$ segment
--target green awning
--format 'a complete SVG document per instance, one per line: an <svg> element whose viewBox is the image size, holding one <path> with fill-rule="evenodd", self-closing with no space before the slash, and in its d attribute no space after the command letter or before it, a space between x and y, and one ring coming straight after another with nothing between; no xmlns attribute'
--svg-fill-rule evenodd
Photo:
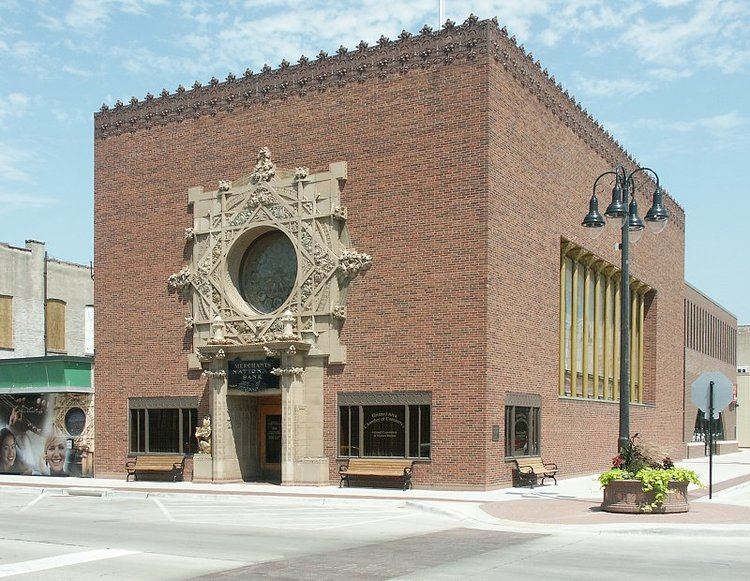
<svg viewBox="0 0 750 581"><path fill-rule="evenodd" d="M0 360L0 393L41 393L60 392L93 393L91 372L93 360L85 357L59 356L49 356L46 357L23 358Z"/></svg>

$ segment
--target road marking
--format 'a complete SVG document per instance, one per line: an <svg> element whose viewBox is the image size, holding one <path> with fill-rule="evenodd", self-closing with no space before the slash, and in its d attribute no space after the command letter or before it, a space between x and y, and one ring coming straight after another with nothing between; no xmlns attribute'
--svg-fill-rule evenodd
<svg viewBox="0 0 750 581"><path fill-rule="evenodd" d="M346 527L357 526L385 521L409 517L414 515L408 514L396 515L398 516L387 517L366 521L353 522L330 526L325 527L321 527L314 530L327 530Z"/></svg>
<svg viewBox="0 0 750 581"><path fill-rule="evenodd" d="M118 549L101 549L97 550L85 551L71 554L67 554L4 565L0 565L0 577L6 577L14 575L25 574L74 565L89 562L113 558L140 553L137 551L133 551Z"/></svg>
<svg viewBox="0 0 750 581"><path fill-rule="evenodd" d="M175 520L166 508L159 499L155 498L152 498L155 504L159 507L162 512L170 522L175 522Z"/></svg>
<svg viewBox="0 0 750 581"><path fill-rule="evenodd" d="M28 503L23 507L21 508L19 512L23 512L32 507L37 503L42 500L45 496L45 493L41 493L41 494Z"/></svg>

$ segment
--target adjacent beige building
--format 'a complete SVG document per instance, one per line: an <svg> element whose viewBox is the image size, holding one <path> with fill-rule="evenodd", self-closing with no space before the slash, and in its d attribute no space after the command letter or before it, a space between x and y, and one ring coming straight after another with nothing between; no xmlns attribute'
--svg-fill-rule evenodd
<svg viewBox="0 0 750 581"><path fill-rule="evenodd" d="M737 317L696 288L686 282L685 287L685 328L684 332L685 344L685 380L684 435L688 457L703 456L706 452L706 444L709 425L704 413L692 403L692 384L703 372L718 371L733 381L736 364L737 326ZM725 409L721 411L719 421L712 424L717 453L729 453L737 451L737 405L733 402Z"/></svg>
<svg viewBox="0 0 750 581"><path fill-rule="evenodd" d="M740 447L750 447L750 325L742 325L738 327L737 358L737 437Z"/></svg>

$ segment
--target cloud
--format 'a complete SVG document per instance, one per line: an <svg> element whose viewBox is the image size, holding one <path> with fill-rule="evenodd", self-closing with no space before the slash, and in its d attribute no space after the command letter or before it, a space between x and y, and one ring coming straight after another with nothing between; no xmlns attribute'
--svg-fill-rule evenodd
<svg viewBox="0 0 750 581"><path fill-rule="evenodd" d="M643 62L661 66L689 68L697 65L703 67L715 67L724 72L729 73L744 69L750 62L750 43L748 39L747 30L750 25L750 3L736 0L703 0L691 5L691 11L669 11L669 16L662 18L637 17L622 33L620 42L635 53Z"/></svg>
<svg viewBox="0 0 750 581"><path fill-rule="evenodd" d="M640 119L635 122L638 127L666 132L685 134L695 132L706 132L716 137L723 137L742 129L750 123L750 118L741 115L736 111L731 111L726 113L686 120L669 121L661 119L647 118Z"/></svg>
<svg viewBox="0 0 750 581"><path fill-rule="evenodd" d="M0 142L0 180L5 180L21 182L26 182L30 181L30 175L24 168L25 164L33 158L28 151L5 142Z"/></svg>
<svg viewBox="0 0 750 581"><path fill-rule="evenodd" d="M84 69L69 65L65 65L62 67L62 71L70 74L74 76L85 78L90 77L92 73L89 71Z"/></svg>
<svg viewBox="0 0 750 581"><path fill-rule="evenodd" d="M0 121L7 117L17 117L25 114L30 100L29 97L22 93L14 92L4 97L0 95Z"/></svg>
<svg viewBox="0 0 750 581"><path fill-rule="evenodd" d="M584 77L579 75L576 79L576 87L585 95L596 97L632 97L643 93L652 91L654 88L653 84L642 80L624 79L596 79Z"/></svg>
<svg viewBox="0 0 750 581"><path fill-rule="evenodd" d="M743 127L748 124L749 118L739 115L735 110L727 113L695 119L693 120L667 123L666 127L679 132L684 133L699 130L704 130L714 134L725 134Z"/></svg>
<svg viewBox="0 0 750 581"><path fill-rule="evenodd" d="M36 209L49 207L55 205L58 201L56 198L30 193L20 190L10 192L6 191L0 191L0 214L9 213L21 209Z"/></svg>
<svg viewBox="0 0 750 581"><path fill-rule="evenodd" d="M373 44L381 33L390 34L394 37L403 29L416 30L423 24L424 15L434 7L433 0L416 0L402 5L374 0L363 0L359 2L345 2L341 4L313 3L295 4L294 10L244 10L229 23L207 34L194 30L173 40L177 50L159 51L144 47L142 43L113 47L112 54L120 59L126 70L131 73L142 73L155 71L206 78L223 70L239 73L249 66L258 70L265 62L275 66L284 58L294 63L302 53L312 58L321 49L332 52L341 44L353 48L362 38ZM264 2L262 7L278 7L279 3Z"/></svg>
<svg viewBox="0 0 750 581"><path fill-rule="evenodd" d="M114 12L120 12L133 15L142 15L147 13L147 8L156 5L163 5L166 0L74 0L65 13L57 16L45 13L40 15L43 25L54 30L72 30L78 33L88 34L104 28L110 21Z"/></svg>

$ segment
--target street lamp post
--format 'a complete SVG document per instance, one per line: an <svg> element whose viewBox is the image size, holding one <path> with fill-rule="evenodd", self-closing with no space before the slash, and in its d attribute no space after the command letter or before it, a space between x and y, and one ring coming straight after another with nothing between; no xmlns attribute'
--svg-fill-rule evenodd
<svg viewBox="0 0 750 581"><path fill-rule="evenodd" d="M616 169L602 173L594 182L592 195L589 204L589 210L581 225L594 231L603 229L606 223L604 217L599 213L596 189L598 182L606 176L613 175L615 179L611 201L605 212L605 217L621 219L621 282L620 370L619 426L618 454L629 441L630 367L631 351L630 338L630 295L629 272L629 247L631 235L636 243L641 236L645 225L639 216L635 193L636 188L634 178L635 174L650 172L655 178L656 185L651 206L644 219L654 233L661 232L667 224L670 215L663 203L663 195L656 172L649 168L638 167L628 174L623 166L618 165Z"/></svg>

